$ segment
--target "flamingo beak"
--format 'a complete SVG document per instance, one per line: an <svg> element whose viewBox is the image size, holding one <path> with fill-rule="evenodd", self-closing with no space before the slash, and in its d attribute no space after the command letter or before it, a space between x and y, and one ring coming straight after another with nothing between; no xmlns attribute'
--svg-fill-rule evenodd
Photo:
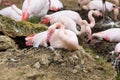
<svg viewBox="0 0 120 80"><path fill-rule="evenodd" d="M102 40L99 40L98 37L94 36L92 36L92 43L96 44L97 43L102 43Z"/></svg>
<svg viewBox="0 0 120 80"><path fill-rule="evenodd" d="M26 42L26 44L25 42L26 46L33 46L33 45L32 41L34 36L36 35L34 34L25 38Z"/></svg>
<svg viewBox="0 0 120 80"><path fill-rule="evenodd" d="M100 12L99 17L103 17L103 14L101 13Z"/></svg>
<svg viewBox="0 0 120 80"><path fill-rule="evenodd" d="M26 42L26 44L25 42L26 46L32 46L34 45L30 42Z"/></svg>
<svg viewBox="0 0 120 80"><path fill-rule="evenodd" d="M44 18L41 22L42 24L46 24L50 22L50 19L46 18Z"/></svg>
<svg viewBox="0 0 120 80"><path fill-rule="evenodd" d="M29 14L26 10L26 12L23 12L22 17L23 22L24 21L28 19L29 18Z"/></svg>

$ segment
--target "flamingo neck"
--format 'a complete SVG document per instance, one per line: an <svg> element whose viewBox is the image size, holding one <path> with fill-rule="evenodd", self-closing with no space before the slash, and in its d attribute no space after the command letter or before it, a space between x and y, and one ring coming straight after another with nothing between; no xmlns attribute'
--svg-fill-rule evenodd
<svg viewBox="0 0 120 80"><path fill-rule="evenodd" d="M79 35L80 35L85 32L86 28L86 27L88 24L86 20L82 20L80 23L81 29L79 33Z"/></svg>
<svg viewBox="0 0 120 80"><path fill-rule="evenodd" d="M50 46L50 40L53 33L50 33L48 30L46 41L47 45Z"/></svg>
<svg viewBox="0 0 120 80"><path fill-rule="evenodd" d="M95 25L95 20L93 16L94 11L90 11L88 14L88 17L90 21L90 24L89 24L92 29Z"/></svg>
<svg viewBox="0 0 120 80"><path fill-rule="evenodd" d="M29 11L28 13L28 8L30 4L30 0L28 0L28 4L25 11L23 12L22 17L23 22L24 21L28 19L30 15Z"/></svg>
<svg viewBox="0 0 120 80"><path fill-rule="evenodd" d="M51 0L49 0L49 8L51 4Z"/></svg>
<svg viewBox="0 0 120 80"><path fill-rule="evenodd" d="M23 22L24 21L28 19L30 15L28 11L26 10L27 11L23 12L22 17Z"/></svg>

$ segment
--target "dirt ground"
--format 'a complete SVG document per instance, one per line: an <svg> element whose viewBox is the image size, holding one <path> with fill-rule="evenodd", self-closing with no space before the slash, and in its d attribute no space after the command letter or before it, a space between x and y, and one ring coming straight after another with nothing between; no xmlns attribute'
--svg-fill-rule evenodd
<svg viewBox="0 0 120 80"><path fill-rule="evenodd" d="M25 41L24 42L24 37L20 37L15 39L13 39L18 47L11 48L6 50L0 51L0 80L115 80L116 72L112 65L106 61L103 57L101 57L98 59L94 58L96 57L96 55L104 56L114 49L115 43L112 43L110 44L106 42L101 43L103 44L90 45L86 43L86 41L85 37L81 37L80 35L79 40L79 42L81 46L81 50L71 51L66 50L62 49L58 49L54 52L49 49L43 47L37 48L27 47L24 45ZM79 10L79 8L76 4L77 0L73 1L75 0L61 0L64 4L66 9L67 9ZM9 2L14 3L20 8L23 0L9 0ZM8 0L4 0L2 1L4 2L0 5L0 9L6 7L3 3L6 1ZM69 6L66 4L70 4ZM86 15L83 17L84 18Z"/></svg>

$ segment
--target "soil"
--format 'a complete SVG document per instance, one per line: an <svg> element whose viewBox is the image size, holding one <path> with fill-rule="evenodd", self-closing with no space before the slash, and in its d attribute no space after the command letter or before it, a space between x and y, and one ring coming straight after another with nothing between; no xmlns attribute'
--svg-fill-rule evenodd
<svg viewBox="0 0 120 80"><path fill-rule="evenodd" d="M86 43L86 38L83 36L78 36L79 38L79 42L81 46L81 48L80 50L72 51L61 49L56 49L56 51L51 51L50 49L42 47L37 48L27 47L26 47L24 43L25 43L24 37L17 37L13 39L18 47L10 48L3 51L2 49L0 52L0 80L115 80L116 72L112 65L105 60L105 56L111 51L114 50L114 47L116 43L112 43L104 42L99 44L91 45ZM70 9L75 10L79 12L79 8L76 4L77 0L61 0L65 5L65 9ZM25 1L23 0L9 0L9 2L17 4L18 7L21 8L22 1ZM0 9L6 7L3 3L0 5ZM100 55L100 58L94 58L98 55ZM82 17L84 18L87 16L85 15ZM4 3L5 0L3 0ZM83 11L82 15L84 13ZM69 4L71 5L66 5Z"/></svg>

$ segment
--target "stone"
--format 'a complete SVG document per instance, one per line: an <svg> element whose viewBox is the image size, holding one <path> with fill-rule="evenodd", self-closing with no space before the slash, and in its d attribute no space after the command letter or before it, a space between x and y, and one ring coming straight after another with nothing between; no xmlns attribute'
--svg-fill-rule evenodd
<svg viewBox="0 0 120 80"><path fill-rule="evenodd" d="M33 65L34 68L39 69L41 65L39 64L41 63L37 62Z"/></svg>
<svg viewBox="0 0 120 80"><path fill-rule="evenodd" d="M18 46L15 44L15 43L10 37L6 36L0 35L0 50L6 50L10 48L14 48Z"/></svg>
<svg viewBox="0 0 120 80"><path fill-rule="evenodd" d="M4 34L11 37L15 38L16 37L26 36L37 33L43 31L44 31L48 28L44 25L40 24L35 24L25 21L17 21L19 22L12 20L14 19L7 18L9 17L4 17L0 15L0 31Z"/></svg>

